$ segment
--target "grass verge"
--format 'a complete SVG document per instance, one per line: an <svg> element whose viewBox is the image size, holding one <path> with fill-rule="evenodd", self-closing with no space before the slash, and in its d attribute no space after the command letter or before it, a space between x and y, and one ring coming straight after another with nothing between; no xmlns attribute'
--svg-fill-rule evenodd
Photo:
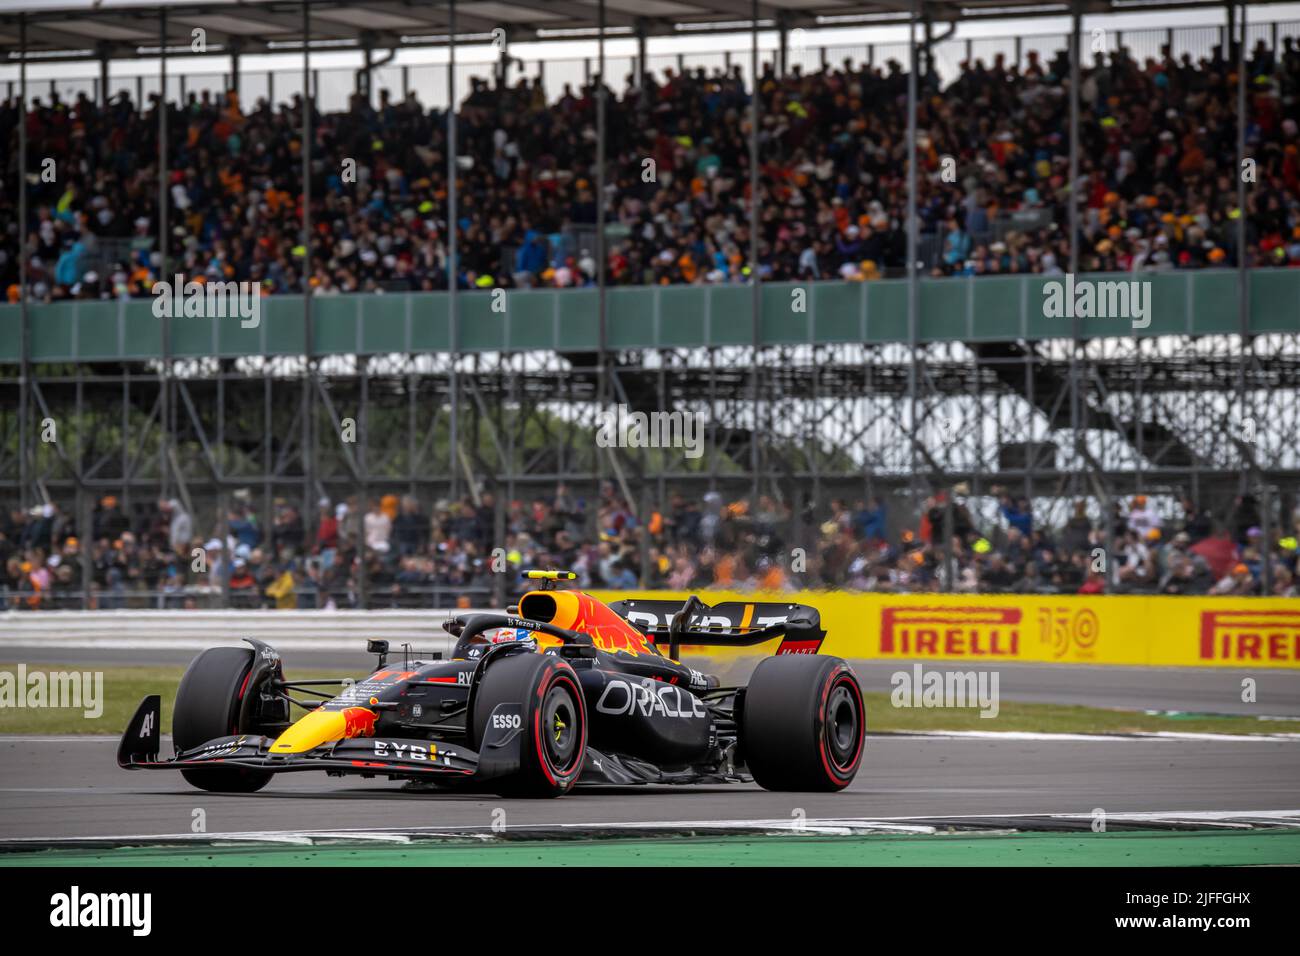
<svg viewBox="0 0 1300 956"><path fill-rule="evenodd" d="M184 666L139 666L97 667L91 665L41 664L26 666L26 674L79 671L103 675L101 715L96 718L86 717L84 708L19 708L7 705L0 707L0 734L65 735L121 734L144 696L159 694L162 699L162 733L170 733L172 706ZM355 672L313 670L288 674L289 679L358 677ZM18 664L0 662L0 673L17 674ZM294 707L296 714L300 715L306 711ZM305 693L299 699L311 699Z"/></svg>

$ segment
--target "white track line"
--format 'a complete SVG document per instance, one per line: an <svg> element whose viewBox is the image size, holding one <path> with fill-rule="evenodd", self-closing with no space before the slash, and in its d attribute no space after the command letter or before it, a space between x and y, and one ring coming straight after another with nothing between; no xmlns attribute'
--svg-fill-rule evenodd
<svg viewBox="0 0 1300 956"><path fill-rule="evenodd" d="M939 825L927 821L960 822L1033 820L1090 821L1091 814L1062 812L1058 813L1019 813L862 818L722 820L642 822L570 823L507 826L504 830L519 833L579 833L592 830L617 831L724 831L742 829L782 834L839 835L900 833L924 835L937 833ZM135 834L131 835L72 837L25 837L4 839L7 844L113 843L123 841L147 841L153 843L205 844L258 843L314 845L316 840L364 840L380 842L407 843L418 837L494 838L488 826L455 825L438 827L370 828L317 830L273 830L214 833ZM1300 827L1300 809L1283 810L1120 812L1106 814L1109 821L1183 823L1202 823L1223 826L1248 826L1259 821L1275 825ZM975 832L987 835L1012 831L987 829Z"/></svg>

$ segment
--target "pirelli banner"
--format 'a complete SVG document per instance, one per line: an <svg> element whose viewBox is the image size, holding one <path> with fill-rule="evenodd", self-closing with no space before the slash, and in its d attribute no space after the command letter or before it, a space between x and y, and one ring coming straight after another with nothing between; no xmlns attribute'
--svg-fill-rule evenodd
<svg viewBox="0 0 1300 956"><path fill-rule="evenodd" d="M1300 600L1158 596L900 595L838 592L742 593L710 591L698 594L708 605L723 602L795 602L817 608L827 634L821 653L856 659L882 658L1172 666L1300 668ZM772 654L780 641L754 648L693 648L686 642L684 652L716 657ZM677 592L597 593L600 598L678 598Z"/></svg>

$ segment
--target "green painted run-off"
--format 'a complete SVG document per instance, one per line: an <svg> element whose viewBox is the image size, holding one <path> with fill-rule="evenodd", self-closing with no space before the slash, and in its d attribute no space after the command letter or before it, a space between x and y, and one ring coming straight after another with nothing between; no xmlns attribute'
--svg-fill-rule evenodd
<svg viewBox="0 0 1300 956"><path fill-rule="evenodd" d="M745 836L545 841L427 841L410 844L309 846L153 847L96 850L66 849L0 854L0 866L331 866L704 866L1180 866L1300 865L1300 830L1269 830L1134 831L1102 833L1049 833L835 836Z"/></svg>

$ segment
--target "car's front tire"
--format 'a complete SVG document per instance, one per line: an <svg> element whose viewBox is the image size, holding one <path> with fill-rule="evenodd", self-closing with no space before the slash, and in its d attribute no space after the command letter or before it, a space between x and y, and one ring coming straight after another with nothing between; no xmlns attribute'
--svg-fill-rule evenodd
<svg viewBox="0 0 1300 956"><path fill-rule="evenodd" d="M474 746L481 754L484 738L494 710L501 703L522 702L520 764L518 772L492 782L492 787L504 796L557 797L572 789L581 774L585 760L588 731L584 700L577 674L568 663L552 655L533 653L517 653L489 663L476 692L473 712Z"/></svg>
<svg viewBox="0 0 1300 956"><path fill-rule="evenodd" d="M860 766L864 748L865 714L861 689L852 670L843 659L817 655L784 655L761 660L745 692L741 718L740 744L747 767L757 783L767 790L828 792L842 790L852 782Z"/></svg>
<svg viewBox="0 0 1300 956"><path fill-rule="evenodd" d="M255 657L253 649L237 647L221 647L205 650L192 661L181 680L173 709L172 734L178 752L188 750L215 738L248 732L240 723L242 703L247 694L255 692L249 685ZM195 787L212 792L249 793L262 789L272 777L272 773L241 768L182 769L182 776Z"/></svg>

